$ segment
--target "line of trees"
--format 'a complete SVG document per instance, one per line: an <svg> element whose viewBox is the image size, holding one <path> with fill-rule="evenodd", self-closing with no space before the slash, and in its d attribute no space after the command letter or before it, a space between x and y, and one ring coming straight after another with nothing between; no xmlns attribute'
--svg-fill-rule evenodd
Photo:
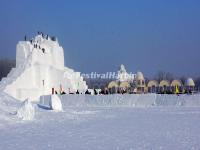
<svg viewBox="0 0 200 150"><path fill-rule="evenodd" d="M16 61L13 59L2 58L1 60L0 58L0 81L4 76L5 78L10 71L11 69L12 68L16 66Z"/></svg>
<svg viewBox="0 0 200 150"><path fill-rule="evenodd" d="M167 80L170 81L174 80L174 75L171 73L170 72L158 71L156 75L155 76L155 80L159 81L159 82L163 80Z"/></svg>

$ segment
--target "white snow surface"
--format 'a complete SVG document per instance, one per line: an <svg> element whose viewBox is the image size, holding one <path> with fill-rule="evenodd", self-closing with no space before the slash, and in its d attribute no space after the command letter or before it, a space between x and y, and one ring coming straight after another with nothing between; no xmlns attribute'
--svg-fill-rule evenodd
<svg viewBox="0 0 200 150"><path fill-rule="evenodd" d="M60 97L63 105L63 111L56 113L52 110L44 109L40 107L36 107L36 112L34 120L30 121L24 121L17 118L12 113L20 107L19 103L10 97L0 93L0 125L0 142L1 140L0 149L6 149L10 150L15 149L25 150L30 149L53 149L88 150L117 150L170 150L199 150L200 146L200 104L200 95L184 95L180 96L172 95L109 95L105 96L101 95L97 96L83 95L65 95Z"/></svg>
<svg viewBox="0 0 200 150"><path fill-rule="evenodd" d="M31 102L29 101L31 100L26 99L28 100L25 100L22 104L22 105L17 112L17 115L20 119L25 120L33 120L35 115L35 109Z"/></svg>

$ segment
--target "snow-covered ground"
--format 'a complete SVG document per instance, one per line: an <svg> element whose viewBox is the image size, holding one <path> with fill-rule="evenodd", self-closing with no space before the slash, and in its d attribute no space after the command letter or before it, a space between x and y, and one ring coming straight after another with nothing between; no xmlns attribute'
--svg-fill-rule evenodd
<svg viewBox="0 0 200 150"><path fill-rule="evenodd" d="M200 107L199 102L200 95L184 96L164 96L160 97L153 95L145 95L141 96L135 95L137 98L128 95L94 96L74 95L62 96L63 112L57 112L39 107L35 104L36 111L34 120L30 121L19 120L15 114L21 104L5 94L0 94L0 149L18 149L22 150L33 149L47 149L92 150L97 149L118 150L155 150L159 149L168 150L200 150ZM191 99L190 103L186 101ZM146 103L149 98L150 102ZM173 100L177 102L172 102Z"/></svg>

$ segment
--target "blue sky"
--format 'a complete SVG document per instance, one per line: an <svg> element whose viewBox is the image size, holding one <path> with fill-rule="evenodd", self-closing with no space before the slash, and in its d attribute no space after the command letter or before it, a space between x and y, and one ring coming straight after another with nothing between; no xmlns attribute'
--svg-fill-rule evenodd
<svg viewBox="0 0 200 150"><path fill-rule="evenodd" d="M0 7L0 57L4 57L15 58L15 51L16 45L19 40L23 40L25 33L28 37L32 37L38 31L42 31L50 35L55 35L65 50L65 61L66 65L79 71L86 73L93 71L102 72L111 71L115 71L120 64L124 64L128 71L136 72L138 70L142 71L145 75L150 77L155 75L160 70L170 72L178 76L184 75L187 76L200 76L200 0L107 0L70 0L58 0L54 1L44 0L22 0L14 1L2 0Z"/></svg>

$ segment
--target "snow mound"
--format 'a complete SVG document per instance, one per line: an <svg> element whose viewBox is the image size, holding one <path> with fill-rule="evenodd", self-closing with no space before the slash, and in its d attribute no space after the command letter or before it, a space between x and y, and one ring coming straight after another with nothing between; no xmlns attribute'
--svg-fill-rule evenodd
<svg viewBox="0 0 200 150"><path fill-rule="evenodd" d="M31 102L27 99L28 100L25 100L22 104L22 105L17 112L17 116L23 120L33 120L33 119L35 115L35 109Z"/></svg>
<svg viewBox="0 0 200 150"><path fill-rule="evenodd" d="M5 125L6 127L5 122L8 123L10 123L16 120L17 119L19 118L15 117L16 116L12 114L15 114L20 105L20 102L7 94L3 92L0 92L0 127Z"/></svg>
<svg viewBox="0 0 200 150"><path fill-rule="evenodd" d="M51 109L57 111L63 111L62 106L62 104L60 98L56 95L51 95L50 106Z"/></svg>

